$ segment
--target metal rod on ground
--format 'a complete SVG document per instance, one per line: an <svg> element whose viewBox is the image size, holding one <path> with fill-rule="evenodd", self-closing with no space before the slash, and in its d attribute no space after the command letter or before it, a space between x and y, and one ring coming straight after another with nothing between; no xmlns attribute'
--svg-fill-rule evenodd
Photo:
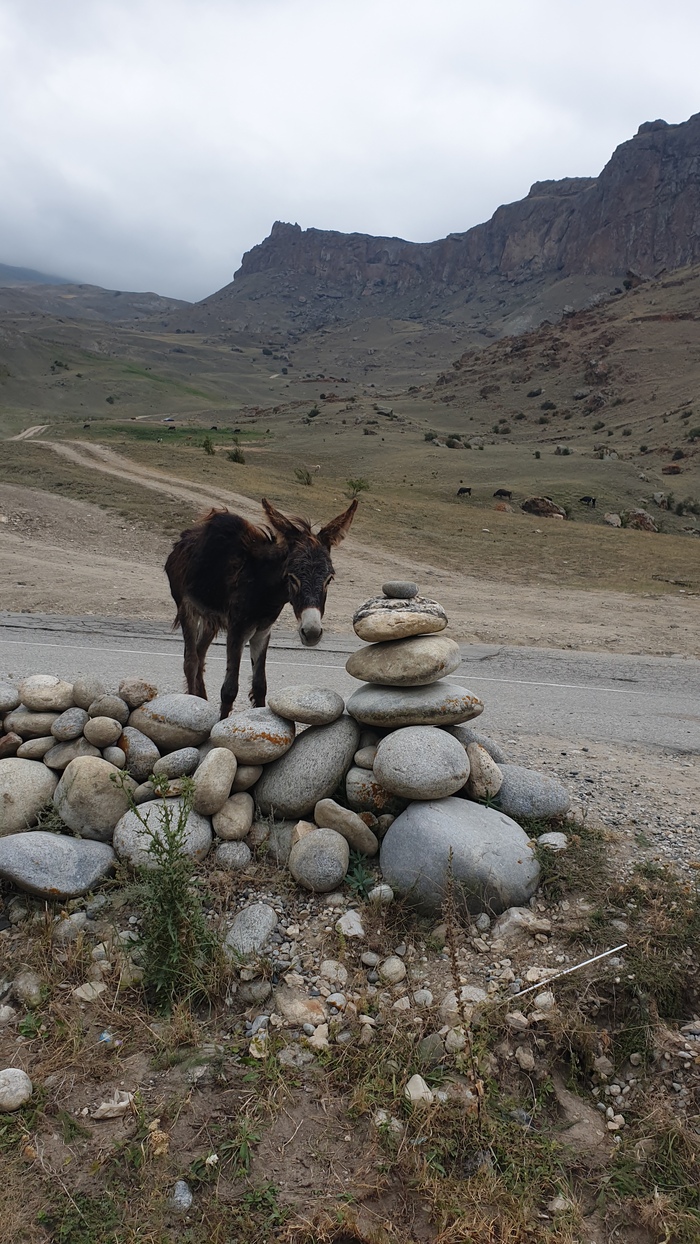
<svg viewBox="0 0 700 1244"><path fill-rule="evenodd" d="M554 975L546 978L513 995L508 998L509 1002L517 998L519 998L535 990L541 989L559 979L580 969L626 948L628 944L625 943L588 959L578 964L558 972Z"/></svg>

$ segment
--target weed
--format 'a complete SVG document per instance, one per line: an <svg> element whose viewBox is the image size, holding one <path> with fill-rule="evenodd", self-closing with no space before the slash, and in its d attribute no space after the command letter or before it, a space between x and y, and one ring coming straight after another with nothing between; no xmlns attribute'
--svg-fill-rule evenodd
<svg viewBox="0 0 700 1244"><path fill-rule="evenodd" d="M541 458L541 451L538 450L534 452L534 458L538 460Z"/></svg>
<svg viewBox="0 0 700 1244"><path fill-rule="evenodd" d="M305 486L311 486L313 482L313 478L311 473L307 467L297 467L294 472L296 480L301 484Z"/></svg>
<svg viewBox="0 0 700 1244"><path fill-rule="evenodd" d="M426 431L424 434L424 441L429 442L434 442L437 438L437 433L433 431Z"/></svg>
<svg viewBox="0 0 700 1244"><path fill-rule="evenodd" d="M358 851L351 849L349 869L345 879L348 885L359 898L367 899L370 891L376 883L376 877L367 867L367 857Z"/></svg>
<svg viewBox="0 0 700 1244"><path fill-rule="evenodd" d="M241 464L245 464L245 456L242 449L237 445L232 449L227 451L227 459L232 462Z"/></svg>
<svg viewBox="0 0 700 1244"><path fill-rule="evenodd" d="M605 427L605 423L602 421L598 421L592 425L594 431L599 431Z"/></svg>
<svg viewBox="0 0 700 1244"><path fill-rule="evenodd" d="M177 998L195 996L207 998L219 987L223 964L223 952L204 915L200 893L194 885L195 870L191 859L185 852L186 828L194 797L194 786L190 779L182 779L183 795L177 802L166 800L168 781L152 775L151 779L162 798L158 829L153 829L141 814L120 774L115 780L129 796L130 807L147 833L149 865L138 869L136 895L143 913L139 949L143 965L145 986L153 990L158 1006L169 1012Z"/></svg>
<svg viewBox="0 0 700 1244"><path fill-rule="evenodd" d="M123 1219L113 1196L106 1193L98 1198L77 1192L75 1197L65 1197L57 1208L39 1213L37 1223L50 1229L52 1244L111 1244L119 1238L117 1233L123 1225Z"/></svg>
<svg viewBox="0 0 700 1244"><path fill-rule="evenodd" d="M357 497L363 492L369 490L371 486L368 480L362 476L358 478L350 478L346 480L347 490L346 495L349 499L353 499Z"/></svg>
<svg viewBox="0 0 700 1244"><path fill-rule="evenodd" d="M236 1178L248 1175L253 1153L253 1146L260 1142L260 1135L250 1130L247 1119L243 1118L239 1122L236 1134L233 1138L216 1144L216 1152L211 1152L204 1158L195 1159L190 1168L190 1178L196 1183L213 1182L225 1170L231 1177Z"/></svg>
<svg viewBox="0 0 700 1244"><path fill-rule="evenodd" d="M211 437L207 435L204 439L202 443L202 447L205 453L209 456L215 456L215 449Z"/></svg>

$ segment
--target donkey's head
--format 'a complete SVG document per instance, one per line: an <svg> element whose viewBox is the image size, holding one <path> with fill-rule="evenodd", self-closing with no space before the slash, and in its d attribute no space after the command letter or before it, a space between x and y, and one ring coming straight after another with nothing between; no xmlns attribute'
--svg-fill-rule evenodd
<svg viewBox="0 0 700 1244"><path fill-rule="evenodd" d="M299 623L299 634L303 646L316 646L322 635L322 618L325 610L327 590L334 574L330 553L331 548L342 541L350 527L357 507L357 500L353 501L347 510L333 519L314 535L308 523L300 519L287 517L273 507L267 500L263 499L262 504L271 526L282 538L288 550L283 572L290 602Z"/></svg>

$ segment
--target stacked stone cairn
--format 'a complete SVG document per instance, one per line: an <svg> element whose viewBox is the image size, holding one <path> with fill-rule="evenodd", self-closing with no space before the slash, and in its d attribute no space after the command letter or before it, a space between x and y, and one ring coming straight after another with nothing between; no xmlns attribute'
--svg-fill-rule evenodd
<svg viewBox="0 0 700 1244"><path fill-rule="evenodd" d="M380 862L382 881L371 894L380 902L402 893L422 912L439 914L451 875L456 900L472 912L496 913L529 902L540 872L528 837L513 816L562 816L569 808L568 792L551 778L507 763L496 744L466 723L481 714L484 705L474 694L448 680L461 663L458 644L443 634L448 618L439 603L420 597L416 585L391 583L355 613L352 626L365 645L349 658L346 670L363 684L346 702L333 690L308 686L287 687L272 693L265 708L246 708L219 722L217 708L201 698L178 693L159 694L156 687L139 678L126 678L112 694L93 676L70 683L52 675L33 675L17 683L0 681L0 877L28 893L64 900L89 892L114 870L118 858L133 866L153 866L149 843L162 829L163 803L149 780L151 775L168 778L167 804L176 811L184 796L182 778L192 777L195 797L186 822L184 850L197 862L211 854L219 869L245 870L257 848L277 867L288 867L298 884L316 894L336 890L347 874L351 849ZM48 807L55 814L44 829Z"/></svg>

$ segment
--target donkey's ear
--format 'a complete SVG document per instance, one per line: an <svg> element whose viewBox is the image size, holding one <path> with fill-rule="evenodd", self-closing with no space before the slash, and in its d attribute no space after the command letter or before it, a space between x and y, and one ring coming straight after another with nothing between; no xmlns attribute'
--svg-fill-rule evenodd
<svg viewBox="0 0 700 1244"><path fill-rule="evenodd" d="M353 520L359 502L355 499L346 511L330 521L318 532L318 540L329 549L338 544L345 538Z"/></svg>
<svg viewBox="0 0 700 1244"><path fill-rule="evenodd" d="M278 510L266 499L262 497L261 504L272 527L280 534L286 537L291 536L297 529L294 523L285 516L282 512Z"/></svg>

